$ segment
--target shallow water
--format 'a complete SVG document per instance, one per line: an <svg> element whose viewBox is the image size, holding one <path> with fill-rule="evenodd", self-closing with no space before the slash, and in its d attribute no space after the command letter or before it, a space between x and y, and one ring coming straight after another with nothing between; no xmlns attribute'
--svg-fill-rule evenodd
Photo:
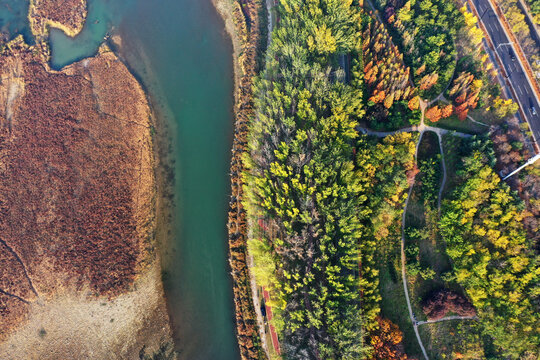
<svg viewBox="0 0 540 360"><path fill-rule="evenodd" d="M90 0L88 3L88 11L87 20L80 34L73 38L70 37L60 30L56 29L51 29L50 34L51 58L51 64L53 68L58 69L75 61L91 56L95 55L98 48L104 41L107 35L119 30L119 26L123 21L131 16L136 15L134 11L136 7L137 1L141 2L142 0Z"/></svg>
<svg viewBox="0 0 540 360"><path fill-rule="evenodd" d="M232 293L227 260L226 214L229 190L228 176L232 135L233 77L232 47L224 32L224 26L209 0L164 0L157 9L153 1L139 0L120 24L119 30L123 43L123 54L158 103L162 114L166 111L169 122L175 125L175 155L176 200L178 205L175 220L177 234L172 255L168 259L166 288L170 308L183 359L239 359L238 348L234 332Z"/></svg>
<svg viewBox="0 0 540 360"><path fill-rule="evenodd" d="M22 34L27 42L32 42L32 38L27 18L29 0L0 0L0 31L5 34L7 34L9 38L13 38L16 34Z"/></svg>
<svg viewBox="0 0 540 360"><path fill-rule="evenodd" d="M180 358L192 360L202 359L223 360L239 358L234 329L232 294L227 258L226 212L229 192L229 180L228 175L232 134L233 79L232 46L224 31L224 25L209 0L90 0L88 19L81 34L71 39L58 30L51 31L52 67L60 68L72 62L94 54L108 32L119 34L122 39L121 54L148 91L157 114L165 119L173 128L175 172L175 199L177 206L174 216L175 236L164 260L167 276L164 283Z"/></svg>

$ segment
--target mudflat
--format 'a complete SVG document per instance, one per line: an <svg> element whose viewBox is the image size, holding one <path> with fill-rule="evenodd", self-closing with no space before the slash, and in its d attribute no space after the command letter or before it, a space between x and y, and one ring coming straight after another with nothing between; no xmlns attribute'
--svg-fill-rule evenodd
<svg viewBox="0 0 540 360"><path fill-rule="evenodd" d="M144 91L123 63L104 46L96 56L73 64L59 71L52 71L48 64L48 47L42 42L28 47L20 37L7 44L0 58L0 219L0 359L27 359L90 358L95 359L134 358L159 351L169 353L170 330L160 274L161 267L156 246L156 186L151 128L151 114ZM30 21L35 14L47 18L48 14L63 15L54 21L73 29L81 29L87 5L64 12L50 10L36 2L31 6Z"/></svg>

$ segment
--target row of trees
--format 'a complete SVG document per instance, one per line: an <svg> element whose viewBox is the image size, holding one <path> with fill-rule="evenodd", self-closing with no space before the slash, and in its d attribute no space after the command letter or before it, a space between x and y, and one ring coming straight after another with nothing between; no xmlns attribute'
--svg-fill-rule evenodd
<svg viewBox="0 0 540 360"><path fill-rule="evenodd" d="M368 199L362 195L364 190L354 170L352 143L357 136L357 119L364 115L361 88L340 81L340 67L335 65L340 54L361 52L359 14L351 2L332 0L309 1L305 0L284 0L279 3L280 22L273 34L272 43L267 52L267 65L255 87L257 116L252 120L249 142L250 156L246 158L247 210L252 219L262 219L268 226L259 237L249 242L256 266L264 266L266 271L258 271L260 280L271 289L281 350L287 359L344 359L361 358L365 350L358 282L359 241L364 233L362 204Z"/></svg>
<svg viewBox="0 0 540 360"><path fill-rule="evenodd" d="M444 203L440 225L440 232L447 245L447 253L453 261L456 280L464 289L477 310L483 334L490 337L499 352L505 357L515 359L525 355L528 350L536 349L540 341L538 330L540 323L538 308L538 260L531 248L531 244L527 241L521 221L523 217L523 205L515 197L492 169L495 160L485 150L485 143L482 148L474 145L471 154L463 159L463 163L457 172L459 184L448 200Z"/></svg>
<svg viewBox="0 0 540 360"><path fill-rule="evenodd" d="M387 263L395 253L394 249L399 245L399 237L394 235L400 231L400 219L409 183L408 179L414 176L415 168L414 155L416 148L415 144L416 136L409 133L399 133L394 135L386 137L380 142L363 137L357 142L356 172L365 190L363 195L370 199L363 211L366 215L365 224L365 230L360 246L361 258L360 263L360 284L361 300L364 317L364 325L367 330L374 332L377 325L375 319L380 311L379 268Z"/></svg>
<svg viewBox="0 0 540 360"><path fill-rule="evenodd" d="M464 25L464 21L454 2L438 0L411 0L404 2L397 0L378 0L377 5L384 13L386 21L394 28L394 38L399 39L405 55L405 61L412 67L414 79L419 88L421 97L428 97L440 93L450 80L454 71L456 54L454 39L458 30Z"/></svg>
<svg viewBox="0 0 540 360"><path fill-rule="evenodd" d="M526 4L527 3L534 18L534 20L536 24L540 24L540 1L536 0L526 0Z"/></svg>
<svg viewBox="0 0 540 360"><path fill-rule="evenodd" d="M478 25L478 18L464 6L459 9L463 17L465 25L458 32L457 38L458 56L459 56L453 81L447 90L446 96L452 101L452 111L462 122L466 117L471 109L480 108L486 113L490 111L495 118L502 119L514 115L518 109L518 105L511 100L501 98L502 89L496 79L497 74L482 45L483 32Z"/></svg>
<svg viewBox="0 0 540 360"><path fill-rule="evenodd" d="M247 149L248 125L250 119L253 115L252 82L257 70L257 52L260 46L261 34L260 27L265 26L260 20L259 14L262 7L261 0L237 0L231 3L231 13L238 45L242 54L237 60L240 69L236 101L235 124L230 170L231 176L231 195L228 212L228 223L229 261L233 283L236 324L236 333L242 360L260 360L265 358L259 335L255 310L251 290L247 262L247 224L246 213L241 202L244 197L242 176L243 168L242 159Z"/></svg>
<svg viewBox="0 0 540 360"><path fill-rule="evenodd" d="M416 89L410 80L410 68L405 66L402 55L397 47L393 44L392 39L384 26L371 15L364 14L363 19L363 34L362 53L364 64L365 97L367 101L367 118L371 127L378 129L395 129L409 124L414 117L413 123L420 123L419 100Z"/></svg>

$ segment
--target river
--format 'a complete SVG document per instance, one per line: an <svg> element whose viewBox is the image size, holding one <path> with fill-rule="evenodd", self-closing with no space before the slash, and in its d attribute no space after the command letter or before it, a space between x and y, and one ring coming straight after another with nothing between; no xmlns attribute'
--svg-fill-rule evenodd
<svg viewBox="0 0 540 360"><path fill-rule="evenodd" d="M57 30L51 31L52 66L57 69L75 61L94 54L108 32L120 35L122 42L119 52L148 91L156 114L170 125L174 166L174 237L164 252L165 289L177 347L181 359L195 360L200 359L225 360L239 358L238 347L235 337L231 283L227 261L226 213L229 194L229 166L232 137L233 77L232 44L224 32L224 24L209 0L89 0L89 11L87 21L81 34L72 39ZM5 31L18 31L27 34L25 23L13 15L17 10L25 16L28 0L0 0L0 24ZM11 9L6 11L6 3Z"/></svg>

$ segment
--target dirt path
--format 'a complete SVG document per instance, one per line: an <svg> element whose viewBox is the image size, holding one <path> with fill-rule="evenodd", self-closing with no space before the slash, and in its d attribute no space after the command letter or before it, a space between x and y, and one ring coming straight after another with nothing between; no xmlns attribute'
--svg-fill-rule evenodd
<svg viewBox="0 0 540 360"><path fill-rule="evenodd" d="M16 295L5 291L1 289L0 290L0 294L4 294L4 295L12 297L26 304L30 304L28 303L30 302Z"/></svg>
<svg viewBox="0 0 540 360"><path fill-rule="evenodd" d="M248 265L249 278L253 301L257 319L257 324L259 328L259 333L261 340L261 345L268 359L270 359L270 354L267 342L267 339L265 331L265 323L264 318L261 311L261 302L258 295L258 290L254 275L250 271L254 266L253 257L249 253L247 257Z"/></svg>
<svg viewBox="0 0 540 360"><path fill-rule="evenodd" d="M274 7L274 0L266 0L265 3L266 3L267 15L267 19L268 23L267 28L268 26L267 42L268 46L270 45L271 41L271 37L273 29L273 27L272 8Z"/></svg>
<svg viewBox="0 0 540 360"><path fill-rule="evenodd" d="M16 260L21 266L23 270L24 276L27 280L30 287L30 288L35 295L39 298L39 295L35 288L32 280L28 274L28 270L26 265L15 250L4 241L4 240L0 239L0 244L2 244L13 256ZM12 295L7 293L6 293L6 295Z"/></svg>

